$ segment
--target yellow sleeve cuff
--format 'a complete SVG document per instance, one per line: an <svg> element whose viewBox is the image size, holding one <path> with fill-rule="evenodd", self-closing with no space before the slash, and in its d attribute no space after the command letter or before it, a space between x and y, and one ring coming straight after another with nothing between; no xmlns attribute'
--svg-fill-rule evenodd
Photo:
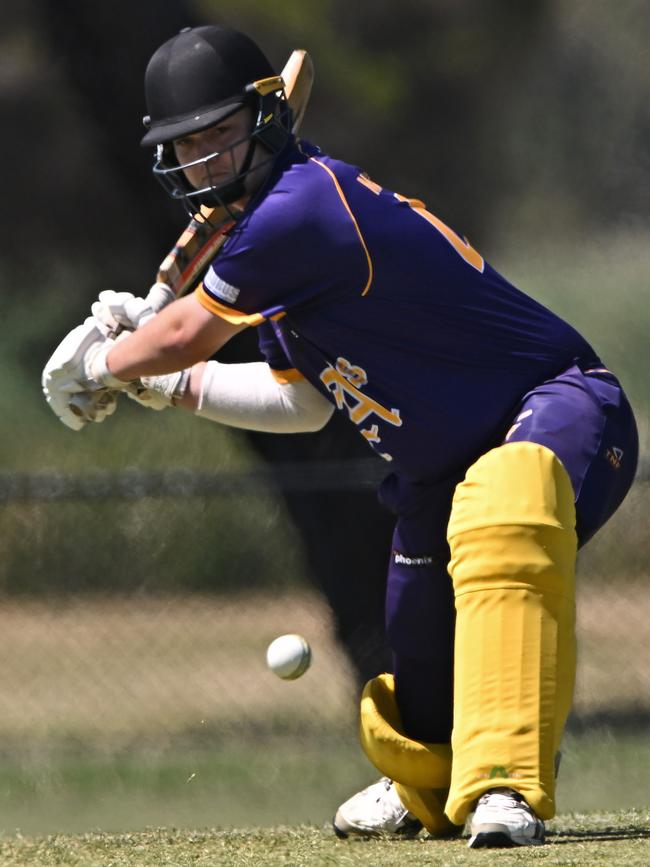
<svg viewBox="0 0 650 867"><path fill-rule="evenodd" d="M293 368L285 370L277 370L270 368L272 375L278 384L283 385L289 384L295 382L304 381L305 377L297 369Z"/></svg>
<svg viewBox="0 0 650 867"><path fill-rule="evenodd" d="M218 302L208 294L201 283L196 290L196 297L200 304L211 313L218 316L231 324L240 325L256 326L267 320L267 317L260 313L248 314L233 309ZM282 318L285 314L283 311L270 317L271 319L276 320Z"/></svg>

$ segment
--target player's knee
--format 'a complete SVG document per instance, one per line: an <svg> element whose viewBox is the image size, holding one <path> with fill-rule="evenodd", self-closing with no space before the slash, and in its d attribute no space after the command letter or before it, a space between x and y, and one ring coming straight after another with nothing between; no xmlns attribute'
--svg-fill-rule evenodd
<svg viewBox="0 0 650 867"><path fill-rule="evenodd" d="M564 594L568 589L566 582L573 575L577 545L573 489L568 474L559 460L548 448L529 442L517 442L498 447L481 457L468 471L465 480L456 488L448 531L451 554L450 569L456 595L496 586L537 589Z"/></svg>

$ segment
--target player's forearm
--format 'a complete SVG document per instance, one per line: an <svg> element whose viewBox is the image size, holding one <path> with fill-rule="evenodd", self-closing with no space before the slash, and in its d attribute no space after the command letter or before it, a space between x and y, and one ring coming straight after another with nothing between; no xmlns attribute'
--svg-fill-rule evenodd
<svg viewBox="0 0 650 867"><path fill-rule="evenodd" d="M120 380L127 382L146 376L152 376L171 373L193 365L202 358L192 347L179 340L180 334L173 329L161 330L158 322L154 320L142 328L117 343L107 356L107 364L111 373Z"/></svg>
<svg viewBox="0 0 650 867"><path fill-rule="evenodd" d="M190 367L207 358L227 342L233 334L242 329L225 322L202 308L192 295L171 304L136 331L117 343L107 357L108 368L115 377L126 382L146 376L154 376L170 373Z"/></svg>

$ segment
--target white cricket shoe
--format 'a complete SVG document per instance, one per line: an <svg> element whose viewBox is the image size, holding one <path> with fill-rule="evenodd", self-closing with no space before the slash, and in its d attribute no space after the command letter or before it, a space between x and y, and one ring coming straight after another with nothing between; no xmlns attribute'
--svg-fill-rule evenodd
<svg viewBox="0 0 650 867"><path fill-rule="evenodd" d="M544 824L534 813L521 794L509 788L495 788L483 794L479 800L471 822L471 834L468 844L469 848L494 848L544 844Z"/></svg>
<svg viewBox="0 0 650 867"><path fill-rule="evenodd" d="M333 821L333 828L338 837L360 836L367 837L386 835L405 837L415 837L422 828L422 823L402 805L391 779L384 777L378 781L354 795L339 807Z"/></svg>

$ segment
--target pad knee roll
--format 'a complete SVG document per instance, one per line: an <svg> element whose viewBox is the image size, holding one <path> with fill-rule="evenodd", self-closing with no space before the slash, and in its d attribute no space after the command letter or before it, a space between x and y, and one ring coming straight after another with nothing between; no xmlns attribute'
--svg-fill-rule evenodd
<svg viewBox="0 0 650 867"><path fill-rule="evenodd" d="M568 585L574 573L577 542L575 531L575 510L573 489L568 474L557 457L546 447L527 442L516 442L494 449L475 462L455 492L447 535L451 551L449 570L452 575L455 595L484 589L486 581L497 580L501 585L541 587L562 594L574 592Z"/></svg>

